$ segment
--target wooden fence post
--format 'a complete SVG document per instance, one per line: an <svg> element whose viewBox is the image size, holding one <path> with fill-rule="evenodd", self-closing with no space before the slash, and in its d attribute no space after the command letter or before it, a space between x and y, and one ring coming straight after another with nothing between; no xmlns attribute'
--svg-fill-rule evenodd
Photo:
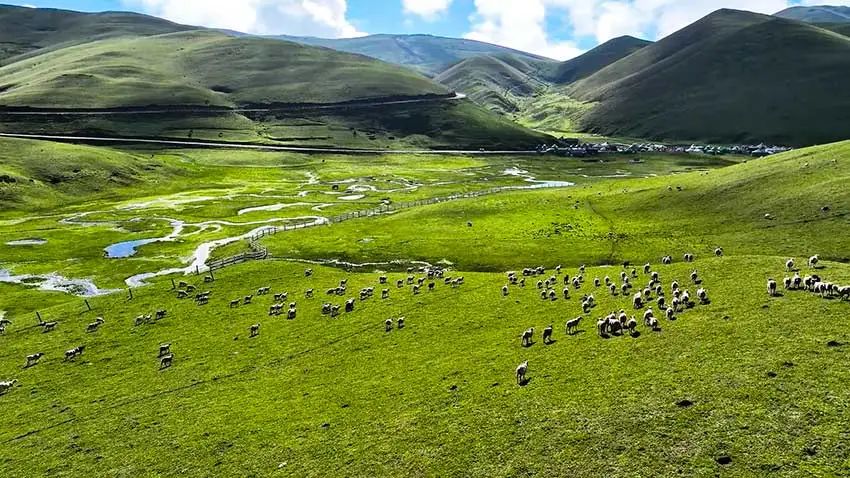
<svg viewBox="0 0 850 478"><path fill-rule="evenodd" d="M43 323L42 317L38 311L34 312L36 313L37 319L39 324Z"/></svg>
<svg viewBox="0 0 850 478"><path fill-rule="evenodd" d="M129 296L128 295L128 300L133 300L134 297L133 296L132 288L128 288L128 292Z"/></svg>
<svg viewBox="0 0 850 478"><path fill-rule="evenodd" d="M87 299L84 299L84 302L87 307L88 311L91 311L92 309L92 308Z"/></svg>

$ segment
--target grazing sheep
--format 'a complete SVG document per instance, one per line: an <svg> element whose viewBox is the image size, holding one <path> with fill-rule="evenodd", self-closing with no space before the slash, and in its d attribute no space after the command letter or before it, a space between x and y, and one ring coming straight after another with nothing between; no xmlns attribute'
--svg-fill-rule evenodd
<svg viewBox="0 0 850 478"><path fill-rule="evenodd" d="M587 302L592 306L590 307L595 307L596 305L596 303L595 298L593 294L590 294L586 296L586 298Z"/></svg>
<svg viewBox="0 0 850 478"><path fill-rule="evenodd" d="M700 301L700 303L705 304L709 303L708 302L708 297L706 289L703 288L699 288L697 292L697 296Z"/></svg>
<svg viewBox="0 0 850 478"><path fill-rule="evenodd" d="M608 327L609 322L605 319L599 319L597 322L597 332L599 336L603 336L606 335Z"/></svg>
<svg viewBox="0 0 850 478"><path fill-rule="evenodd" d="M723 250L723 248L719 247L718 246L715 250L715 256L718 257L722 257L724 253Z"/></svg>
<svg viewBox="0 0 850 478"><path fill-rule="evenodd" d="M333 319L334 318L340 315L341 306L337 305L333 305L330 310L330 315Z"/></svg>
<svg viewBox="0 0 850 478"><path fill-rule="evenodd" d="M239 307L239 306L241 303L241 299L235 299L230 302L230 308L234 308Z"/></svg>
<svg viewBox="0 0 850 478"><path fill-rule="evenodd" d="M40 352L39 353L28 355L26 358L26 363L25 367L27 368L36 365L39 361L44 355L44 353Z"/></svg>
<svg viewBox="0 0 850 478"><path fill-rule="evenodd" d="M98 330L98 329L101 325L105 323L104 319L101 317L97 317L94 322L87 325L86 332L88 333L92 333Z"/></svg>
<svg viewBox="0 0 850 478"><path fill-rule="evenodd" d="M290 307L287 314L287 318L288 320L292 320L296 319L297 315L297 309L294 307Z"/></svg>
<svg viewBox="0 0 850 478"><path fill-rule="evenodd" d="M542 335L542 339L544 344L548 344L552 342L553 326L551 325L544 329Z"/></svg>
<svg viewBox="0 0 850 478"><path fill-rule="evenodd" d="M815 256L811 256L808 260L808 266L812 268L816 268L820 260L818 255L813 255Z"/></svg>
<svg viewBox="0 0 850 478"><path fill-rule="evenodd" d="M617 294L617 285L613 283L609 285L610 292L612 296L616 296Z"/></svg>
<svg viewBox="0 0 850 478"><path fill-rule="evenodd" d="M647 319L651 317L654 317L654 313L652 308L648 308L644 313L644 316L643 316L645 323Z"/></svg>
<svg viewBox="0 0 850 478"><path fill-rule="evenodd" d="M637 269L633 268L631 272L632 279L633 278L637 278L638 276Z"/></svg>
<svg viewBox="0 0 850 478"><path fill-rule="evenodd" d="M570 291L569 287L565 287L562 292L563 292L564 300L568 300L570 297Z"/></svg>
<svg viewBox="0 0 850 478"><path fill-rule="evenodd" d="M379 284L383 285L387 284L388 278L387 276L380 276L379 279Z"/></svg>
<svg viewBox="0 0 850 478"><path fill-rule="evenodd" d="M636 333L637 326L637 322L634 316L632 316L628 321L626 324L626 328L632 336Z"/></svg>
<svg viewBox="0 0 850 478"><path fill-rule="evenodd" d="M554 302L555 301L557 300L557 294L555 290L549 290L548 297L549 295L549 300Z"/></svg>
<svg viewBox="0 0 850 478"><path fill-rule="evenodd" d="M256 337L259 335L260 324L258 323L254 324L249 327L250 335L251 338Z"/></svg>
<svg viewBox="0 0 850 478"><path fill-rule="evenodd" d="M166 317L167 313L167 311L165 310L158 310L156 313L156 317L155 315L156 320L160 320Z"/></svg>
<svg viewBox="0 0 850 478"><path fill-rule="evenodd" d="M670 256L664 256L661 261L663 265L671 265L672 263L672 257Z"/></svg>
<svg viewBox="0 0 850 478"><path fill-rule="evenodd" d="M583 317L580 316L574 319L570 320L566 322L566 332L568 335L572 335L577 332L579 326Z"/></svg>
<svg viewBox="0 0 850 478"><path fill-rule="evenodd" d="M674 297L674 298L671 302L671 307L675 312L679 312L681 303L680 299L678 297Z"/></svg>
<svg viewBox="0 0 850 478"><path fill-rule="evenodd" d="M402 279L398 280L397 279L396 284L397 288L403 288L405 284L404 285L404 280L400 280Z"/></svg>
<svg viewBox="0 0 850 478"><path fill-rule="evenodd" d="M393 328L393 320L392 318L388 318L385 322L385 330L386 332L390 332Z"/></svg>
<svg viewBox="0 0 850 478"><path fill-rule="evenodd" d="M249 305L251 304L253 299L253 295L249 295L244 297L243 302L244 305Z"/></svg>
<svg viewBox="0 0 850 478"><path fill-rule="evenodd" d="M434 291L436 286L435 282L431 282L428 284L428 288L429 292L433 292Z"/></svg>
<svg viewBox="0 0 850 478"><path fill-rule="evenodd" d="M537 287L538 289L542 289L544 288L544 284L543 281L538 281L537 283Z"/></svg>
<svg viewBox="0 0 850 478"><path fill-rule="evenodd" d="M192 294L190 293L194 293L196 291L196 287L193 285L188 285L186 288L186 292Z"/></svg>
<svg viewBox="0 0 850 478"><path fill-rule="evenodd" d="M314 290L312 289L307 289L305 292L305 298L312 298L314 295Z"/></svg>
<svg viewBox="0 0 850 478"><path fill-rule="evenodd" d="M305 275L305 277L311 277L313 274L313 270L311 269L305 269L304 273Z"/></svg>
<svg viewBox="0 0 850 478"><path fill-rule="evenodd" d="M382 292L382 299L388 299L390 295L390 289L383 289Z"/></svg>
<svg viewBox="0 0 850 478"><path fill-rule="evenodd" d="M843 286L845 287L840 287L838 290L838 295L842 298L846 300L850 300L850 286Z"/></svg>
<svg viewBox="0 0 850 478"><path fill-rule="evenodd" d="M773 297L777 295L777 284L775 280L773 279L769 279L767 285L768 294L772 297Z"/></svg>
<svg viewBox="0 0 850 478"><path fill-rule="evenodd" d="M43 329L43 333L47 333L52 331L55 330L55 329L58 324L58 322L44 322L39 325L41 325Z"/></svg>
<svg viewBox="0 0 850 478"><path fill-rule="evenodd" d="M507 285L504 285L501 290L502 292L502 296L505 297L509 295L509 289Z"/></svg>
<svg viewBox="0 0 850 478"><path fill-rule="evenodd" d="M696 283L699 281L698 274L696 270L695 270L691 272L690 277L692 281L692 282Z"/></svg>
<svg viewBox="0 0 850 478"><path fill-rule="evenodd" d="M354 299L350 299L346 301L345 306L345 312L348 313L353 312L355 307L355 301Z"/></svg>
<svg viewBox="0 0 850 478"><path fill-rule="evenodd" d="M17 379L14 379L10 381L0 381L0 395L2 395L6 393L10 390L18 383Z"/></svg>
<svg viewBox="0 0 850 478"><path fill-rule="evenodd" d="M279 293L274 295L274 300L277 302L285 302L288 298L288 293L284 292L285 293Z"/></svg>
<svg viewBox="0 0 850 478"><path fill-rule="evenodd" d="M188 283L184 281L180 281L178 284L178 288L183 289L184 289L188 287Z"/></svg>
<svg viewBox="0 0 850 478"><path fill-rule="evenodd" d="M690 253L686 253L684 256L684 261L688 263L690 263L694 262L694 255Z"/></svg>
<svg viewBox="0 0 850 478"><path fill-rule="evenodd" d="M675 312L673 308L667 308L665 312L667 320L674 320L675 318Z"/></svg>
<svg viewBox="0 0 850 478"><path fill-rule="evenodd" d="M647 321L646 326L650 328L650 329L654 331L658 331L659 329L659 322L657 318L653 317Z"/></svg>
<svg viewBox="0 0 850 478"><path fill-rule="evenodd" d="M270 290L270 287L262 287L258 289L256 295L259 296L265 295L269 294Z"/></svg>
<svg viewBox="0 0 850 478"><path fill-rule="evenodd" d="M526 380L526 375L528 368L528 359L519 365L516 369L516 376L518 385L522 385Z"/></svg>
<svg viewBox="0 0 850 478"><path fill-rule="evenodd" d="M687 290L682 293L681 298L681 302L683 306L687 308L691 307L691 304L689 290L688 292Z"/></svg>
<svg viewBox="0 0 850 478"><path fill-rule="evenodd" d="M171 367L173 363L173 358L174 358L173 354L169 354L160 358L160 370L166 369Z"/></svg>
<svg viewBox="0 0 850 478"><path fill-rule="evenodd" d="M86 347L82 345L66 351L64 355L65 357L64 361L69 361L74 359L78 356L82 355Z"/></svg>
<svg viewBox="0 0 850 478"><path fill-rule="evenodd" d="M633 297L633 305L635 309L639 309L643 307L643 299L642 294L641 292L637 292Z"/></svg>
<svg viewBox="0 0 850 478"><path fill-rule="evenodd" d="M524 346L531 346L532 344L533 336L534 332L534 328L532 327L524 332L521 336L521 345Z"/></svg>
<svg viewBox="0 0 850 478"><path fill-rule="evenodd" d="M171 343L164 343L159 346L159 352L158 357L162 357L171 354Z"/></svg>
<svg viewBox="0 0 850 478"><path fill-rule="evenodd" d="M418 295L420 292L420 288L422 288L418 285L414 285L412 290L414 295Z"/></svg>
<svg viewBox="0 0 850 478"><path fill-rule="evenodd" d="M797 272L792 280L794 289L800 289L802 285L802 279L798 272Z"/></svg>
<svg viewBox="0 0 850 478"><path fill-rule="evenodd" d="M783 281L783 283L785 290L790 290L792 287L792 278L788 277L785 277Z"/></svg>
<svg viewBox="0 0 850 478"><path fill-rule="evenodd" d="M396 320L397 324L397 329L402 329L405 327L405 323L406 317L402 316Z"/></svg>
<svg viewBox="0 0 850 478"><path fill-rule="evenodd" d="M184 299L188 298L188 294L186 291L180 290L178 291L177 292L177 299Z"/></svg>
<svg viewBox="0 0 850 478"><path fill-rule="evenodd" d="M659 296L656 302L657 306L661 309L663 309L666 303L666 298L662 295L663 296Z"/></svg>
<svg viewBox="0 0 850 478"><path fill-rule="evenodd" d="M795 263L793 259L788 259L786 263L786 270L789 271L793 271L795 266Z"/></svg>
<svg viewBox="0 0 850 478"><path fill-rule="evenodd" d="M410 285L414 284L414 283L416 279L414 276L408 276L407 279L407 284Z"/></svg>
<svg viewBox="0 0 850 478"><path fill-rule="evenodd" d="M599 286L600 288L601 283L600 279L598 277L594 279L594 286L598 288Z"/></svg>

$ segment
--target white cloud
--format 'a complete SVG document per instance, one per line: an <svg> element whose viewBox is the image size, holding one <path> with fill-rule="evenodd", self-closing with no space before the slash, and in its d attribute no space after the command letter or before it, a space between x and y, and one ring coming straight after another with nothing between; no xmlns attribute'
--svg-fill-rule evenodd
<svg viewBox="0 0 850 478"><path fill-rule="evenodd" d="M471 31L464 36L467 38L507 46L512 48L561 60L572 58L583 52L573 41L553 41L548 35L545 27L546 7L546 0L525 0L521 2L514 0L475 0L476 13L470 19L472 26Z"/></svg>
<svg viewBox="0 0 850 478"><path fill-rule="evenodd" d="M419 16L424 18L427 20L434 20L439 15L447 11L453 0L402 0L403 8L405 13Z"/></svg>
<svg viewBox="0 0 850 478"><path fill-rule="evenodd" d="M139 6L147 13L181 23L215 28L230 29L253 34L275 34L306 35L335 38L362 36L363 34L346 19L347 4L346 0L125 0L127 4Z"/></svg>
<svg viewBox="0 0 850 478"><path fill-rule="evenodd" d="M471 28L467 38L495 43L559 59L570 58L582 52L576 45L590 39L594 45L626 34L653 40L666 36L721 8L728 8L771 14L795 5L807 5L829 3L835 5L850 5L850 0L804 0L800 1L782 0L474 0L475 12L471 18ZM571 30L568 41L557 41L546 28L547 20L566 25Z"/></svg>

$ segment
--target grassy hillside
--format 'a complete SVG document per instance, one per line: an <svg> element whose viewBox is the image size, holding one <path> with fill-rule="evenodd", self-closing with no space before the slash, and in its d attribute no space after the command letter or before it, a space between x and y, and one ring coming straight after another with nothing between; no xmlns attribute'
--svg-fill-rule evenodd
<svg viewBox="0 0 850 478"><path fill-rule="evenodd" d="M803 275L812 273L802 257L821 252L825 260L817 274L841 284L850 284L850 245L846 241L850 142L789 153L717 170L629 179L602 179L562 190L522 191L420 207L397 213L265 238L275 252L323 260L348 253L353 257L455 259L451 277L465 276L465 285L453 289L438 280L432 293L393 286L407 272L354 272L278 259L220 270L212 284L192 275L183 279L213 293L208 306L177 299L167 276L133 292L89 299L90 312L80 299L0 283L0 307L13 322L0 338L0 377L20 382L0 398L0 474L7 476L460 476L483 477L548 476L846 476L847 389L848 302L793 290L769 298L763 289L768 277L782 278L787 257L795 257ZM390 179L396 174L429 183L501 168L511 157L489 166L479 158L350 158L346 161L209 150L202 156L207 165L230 166L233 182L203 192L236 198L239 187L306 189L318 195L334 181ZM639 316L628 295L612 295L591 282L609 275L617 282L624 258L639 265L648 260L660 274L666 295L674 278L692 292L705 286L711 300L663 320L657 332L640 325L636 335L598 337L596 319L618 309ZM507 270L561 263L572 278L586 262L585 283L566 300L541 301L536 286L510 287L507 298L500 294ZM629 164L536 159L526 161L540 178L559 177L556 172L597 173ZM366 286L381 289L379 275L389 276L391 298L356 301L355 310L332 319L319 313L322 302L340 303ZM273 296L255 296L253 304L230 308L229 302L266 286L298 303L295 320L266 315ZM230 203L164 206L162 214L223 216ZM157 355L161 343L171 343L173 366L161 372ZM134 316L168 310L163 320L134 327ZM59 326L45 334L33 319L35 310ZM518 387L513 370L529 359L528 382ZM593 292L599 305L583 315L579 297ZM348 279L348 296L332 297L322 292ZM113 263L116 268L156 261L156 254ZM406 316L406 327L385 332L384 319ZM24 356L39 351L47 353L38 365L23 369ZM563 323L582 314L578 334L566 335ZM535 326L534 345L520 346L520 333ZM85 355L64 361L63 351L85 344ZM88 206L114 213L127 203L92 203ZM98 332L84 332L97 315L107 319ZM554 341L544 346L539 332L552 324ZM684 155L691 170L712 159ZM321 177L320 184L303 185L306 170ZM37 268L41 253L34 247L25 253ZM248 326L260 322L260 336L248 339ZM696 263L681 263L684 252L696 253ZM693 268L699 271L700 286L687 279ZM672 266L658 264L666 253L675 256ZM178 159L190 164L200 158L189 152ZM711 251L720 244L727 256L715 259ZM641 270L632 282L644 285L649 279ZM73 234L93 234L100 229L79 227ZM67 268L93 259L65 261ZM312 300L303 295L308 288L318 291Z"/></svg>
<svg viewBox="0 0 850 478"><path fill-rule="evenodd" d="M471 58L461 62L436 76L434 80L456 91L466 94L475 102L502 113L518 111L516 97L529 97L539 89L548 85L541 78L538 65L528 63L517 57L506 57L484 56Z"/></svg>
<svg viewBox="0 0 850 478"><path fill-rule="evenodd" d="M465 59L479 56L502 55L515 56L525 61L555 62L546 58L500 46L471 40L441 37L428 35L372 35L364 37L349 39L325 39L309 37L290 37L286 36L276 37L281 39L330 48L341 51L365 55L388 62L409 67L432 76L441 73L449 67Z"/></svg>
<svg viewBox="0 0 850 478"><path fill-rule="evenodd" d="M36 53L40 50L74 45L107 38L131 35L139 36L154 35L181 31L193 28L176 24L157 18L133 13L115 12L93 13L84 13L57 9L31 8L0 4L0 65L12 62L16 56Z"/></svg>
<svg viewBox="0 0 850 478"><path fill-rule="evenodd" d="M557 68L553 76L553 82L561 84L569 84L584 78L652 43L648 41L639 39L629 36L624 36L607 41L580 56L562 63Z"/></svg>
<svg viewBox="0 0 850 478"><path fill-rule="evenodd" d="M850 22L850 7L844 6L832 6L824 5L822 6L799 6L789 8L775 14L775 16L787 19L801 21L811 23L832 23L839 22L846 23Z"/></svg>
<svg viewBox="0 0 850 478"><path fill-rule="evenodd" d="M850 119L850 85L845 81L850 71L850 38L807 24L742 11L720 10L684 29L617 62L574 85L568 93L580 100L600 103L583 118L583 127L589 131L603 134L668 139L699 140L711 142L768 142L798 145L824 143L847 138L846 124Z"/></svg>
<svg viewBox="0 0 850 478"><path fill-rule="evenodd" d="M257 38L234 38L218 32L194 31L148 37L111 39L62 49L9 65L0 69L3 84L0 105L79 108L160 105L201 105L230 106L277 103L325 103L384 97L447 94L446 89L413 72L362 57L298 44Z"/></svg>
<svg viewBox="0 0 850 478"><path fill-rule="evenodd" d="M850 21L845 23L823 23L815 24L819 27L850 37Z"/></svg>

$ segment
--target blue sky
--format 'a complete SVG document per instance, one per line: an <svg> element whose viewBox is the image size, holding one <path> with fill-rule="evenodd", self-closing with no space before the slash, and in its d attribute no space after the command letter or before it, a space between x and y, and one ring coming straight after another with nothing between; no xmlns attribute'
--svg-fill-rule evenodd
<svg viewBox="0 0 850 478"><path fill-rule="evenodd" d="M614 37L627 34L653 40L673 32L719 8L736 8L770 14L796 4L822 4L825 0L27 0L12 4L86 11L128 10L151 14L182 23L244 31L250 33L307 35L327 37L346 37L377 33L427 33L436 35L468 38L495 43L559 59L568 59ZM850 0L832 0L831 4L850 5Z"/></svg>

